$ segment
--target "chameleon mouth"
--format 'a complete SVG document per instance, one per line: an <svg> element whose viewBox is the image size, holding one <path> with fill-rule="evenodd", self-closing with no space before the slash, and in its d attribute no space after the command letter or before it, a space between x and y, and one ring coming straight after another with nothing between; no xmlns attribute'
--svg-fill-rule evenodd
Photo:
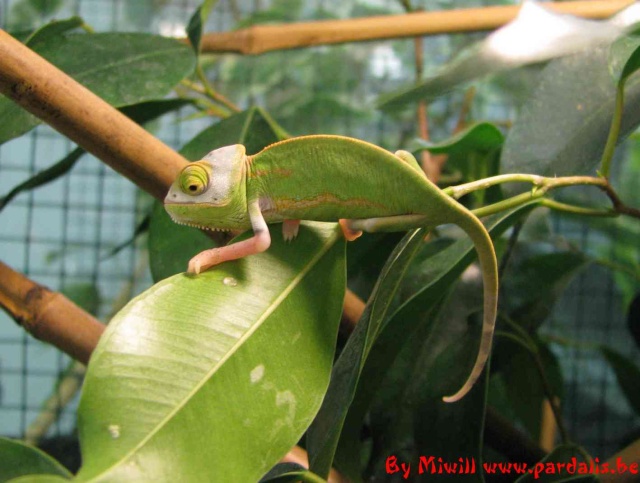
<svg viewBox="0 0 640 483"><path fill-rule="evenodd" d="M186 222L178 220L172 215L170 213L170 216L173 222L179 225L181 225L199 229L209 231L226 232L230 230L228 230L223 228L211 227L201 225L193 223Z"/></svg>

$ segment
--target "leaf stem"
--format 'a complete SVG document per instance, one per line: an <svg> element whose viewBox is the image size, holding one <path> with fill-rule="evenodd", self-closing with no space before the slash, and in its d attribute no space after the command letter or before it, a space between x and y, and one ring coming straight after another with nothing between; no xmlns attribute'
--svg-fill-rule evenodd
<svg viewBox="0 0 640 483"><path fill-rule="evenodd" d="M609 178L611 162L619 136L622 118L624 110L624 82L619 82L617 88L616 93L615 106L611 124L608 136L601 160L601 176L607 179Z"/></svg>
<svg viewBox="0 0 640 483"><path fill-rule="evenodd" d="M184 79L180 82L183 86L197 93L202 94L205 98L197 98L196 101L197 103L202 105L202 107L212 115L219 117L222 119L224 119L230 116L230 112L226 109L225 109L211 101L209 96L206 91L203 87L187 79Z"/></svg>
<svg viewBox="0 0 640 483"><path fill-rule="evenodd" d="M609 183L608 179L604 177L574 176L562 177L546 177L537 175L516 173L495 176L456 186L446 187L442 191L456 200L467 194L479 189L485 189L499 184L511 182L527 182L533 184L532 190L501 201L497 203L472 210L475 215L480 217L493 214L529 203L538 203L553 209L580 215L595 216L615 216L622 214L640 219L640 209L626 206ZM614 206L612 210L602 210L575 206L544 198L547 192L553 189L578 185L596 186L608 196Z"/></svg>
<svg viewBox="0 0 640 483"><path fill-rule="evenodd" d="M224 96L213 89L206 76L199 62L196 67L196 73L199 79L202 83L204 90L207 96L219 103L223 105L227 108L233 112L240 112L240 110L237 106Z"/></svg>

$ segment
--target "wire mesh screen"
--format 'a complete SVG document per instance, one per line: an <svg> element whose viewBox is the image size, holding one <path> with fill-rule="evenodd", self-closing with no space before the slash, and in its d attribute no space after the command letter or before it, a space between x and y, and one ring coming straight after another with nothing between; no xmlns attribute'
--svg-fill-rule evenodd
<svg viewBox="0 0 640 483"><path fill-rule="evenodd" d="M0 256L3 262L41 284L75 297L104 321L127 300L150 284L144 240L126 245L153 200L92 156L85 155L68 175L38 189L20 194L0 215ZM293 134L336 133L363 138L391 148L411 138L416 131L413 116L385 118L371 107L376 95L413 79L413 40L403 40L277 52L254 57L226 56L213 69L218 88L241 105L261 104ZM640 423L622 395L608 366L592 351L577 347L556 350L568 385L563 407L570 434L597 456L612 454ZM56 399L56 382L71 366L70 358L30 337L4 313L0 313L0 434L20 438L27 435L50 398ZM184 34L184 26L199 2L149 0L130 2L115 0L75 0L43 2L49 7L39 10L20 0L1 0L0 25L17 31L31 28L51 18L78 15L98 31L143 31L172 35ZM620 291L606 268L592 264L572 281L552 312L550 327L574 340L605 342L640 361L626 330ZM218 3L207 30L229 30L244 18L274 5L291 12L290 20L322 18L328 15L346 16L402 12L400 1L243 2L230 0ZM0 146L0 195L67 155L75 146L45 125L24 136ZM179 148L210 122L199 118L179 123L193 113L187 109L156 122L152 132L174 148ZM455 49L476 37L469 35L426 38L426 71L446 61ZM494 85L484 88L476 117L504 121L514 114L513 99L497 98ZM583 222L556 218L554 229L584 249L591 248L597 235ZM61 409L47 435L70 434L75 428L76 398ZM434 137L443 136L451 126L439 126L438 119L450 119L461 97L431 105ZM331 90L345 93L337 99L325 95Z"/></svg>

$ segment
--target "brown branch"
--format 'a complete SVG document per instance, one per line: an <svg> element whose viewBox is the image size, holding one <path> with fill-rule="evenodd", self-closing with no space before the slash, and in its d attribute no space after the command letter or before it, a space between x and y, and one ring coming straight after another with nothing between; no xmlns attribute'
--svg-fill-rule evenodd
<svg viewBox="0 0 640 483"><path fill-rule="evenodd" d="M0 29L0 91L25 109L38 117L150 193L158 199L162 200L179 171L187 162L183 157L74 80L5 32Z"/></svg>
<svg viewBox="0 0 640 483"><path fill-rule="evenodd" d="M86 364L105 327L100 322L62 295L36 283L16 272L0 261L0 306L20 325L35 338L48 342L68 354L75 359Z"/></svg>
<svg viewBox="0 0 640 483"><path fill-rule="evenodd" d="M363 301L355 294L351 290L347 289L345 293L341 326L341 330L348 334L350 334L361 317L365 307L365 302Z"/></svg>
<svg viewBox="0 0 640 483"><path fill-rule="evenodd" d="M452 33L491 30L499 27L516 18L520 6L492 6L488 7L426 12L352 19L303 22L280 25L258 25L235 31L205 34L202 38L201 46L203 52L233 52L251 55L271 51L321 45L409 37L414 37ZM634 2L631 0L589 0L551 3L544 5L555 11L593 19L606 18Z"/></svg>
<svg viewBox="0 0 640 483"><path fill-rule="evenodd" d="M611 457L607 461L609 468L617 470L617 465L618 461L627 465L635 464L635 473L628 471L624 473L616 471L616 473L601 474L600 479L602 483L630 483L638 481L638 473L640 458L640 438Z"/></svg>

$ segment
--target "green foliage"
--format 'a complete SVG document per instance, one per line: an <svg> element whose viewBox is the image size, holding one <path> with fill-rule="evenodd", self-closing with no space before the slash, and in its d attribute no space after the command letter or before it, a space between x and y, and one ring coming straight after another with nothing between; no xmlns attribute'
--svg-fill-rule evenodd
<svg viewBox="0 0 640 483"><path fill-rule="evenodd" d="M390 110L406 107L417 101L425 99L433 99L467 82L490 74L579 52L585 48L609 42L622 32L624 27L621 22L583 20L550 11L532 2L527 2L520 11L516 19L494 32L484 40L464 50L454 59L443 67L439 73L415 85L394 93L383 96L378 103L379 107ZM547 25L545 29L536 28L542 24Z"/></svg>
<svg viewBox="0 0 640 483"><path fill-rule="evenodd" d="M625 82L632 74L640 68L640 37L637 32L627 35L623 35L611 45L609 56L609 68L612 76L616 83L620 84Z"/></svg>
<svg viewBox="0 0 640 483"><path fill-rule="evenodd" d="M65 468L52 458L43 452L35 448L18 441L0 437L0 455L2 455L2 465L0 465L0 481L8 481L21 476L30 475L56 475L62 477L57 480L66 481L72 476Z"/></svg>
<svg viewBox="0 0 640 483"><path fill-rule="evenodd" d="M612 83L608 65L608 48L598 47L584 53L553 61L543 70L540 81L509 132L502 155L501 164L503 173L529 172L547 176L557 176L583 174L592 174L601 157L613 115L616 86ZM627 105L622 122L621 140L633 131L640 121L640 77L632 76L626 83L626 101Z"/></svg>
<svg viewBox="0 0 640 483"><path fill-rule="evenodd" d="M174 40L147 34L121 34L111 33L89 34L68 34L69 27L78 25L73 18L66 23L53 22L32 35L26 44L36 52L111 104L117 107L126 106L163 97L185 76L193 70L193 58L188 47ZM36 117L26 112L6 97L0 97L0 144L25 133L41 122ZM99 65L95 62L97 54L100 58Z"/></svg>
<svg viewBox="0 0 640 483"><path fill-rule="evenodd" d="M200 44L203 31L203 27L209 16L211 11L217 2L217 0L205 0L196 10L190 19L187 28L187 35L195 54L198 55L200 50Z"/></svg>
<svg viewBox="0 0 640 483"><path fill-rule="evenodd" d="M610 348L603 346L600 350L607 361L615 373L618 382L630 405L638 416L640 414L640 396L638 389L640 382L640 369L630 360L621 354Z"/></svg>
<svg viewBox="0 0 640 483"><path fill-rule="evenodd" d="M344 289L344 243L334 225L314 224L303 226L295 247L289 246L276 232L269 252L231 263L196 278L183 273L164 280L128 304L110 323L90 362L79 410L79 431L84 463L78 476L86 480L100 477L101 481L133 481L143 479L197 479L204 474L216 481L232 475L240 481L255 481L277 462L286 451L298 441L318 409L329 378ZM291 337L279 337L283 332L291 332ZM171 457L157 459L163 452Z"/></svg>
<svg viewBox="0 0 640 483"><path fill-rule="evenodd" d="M540 434L542 401L563 396L564 373L545 335L545 321L571 281L596 258L552 238L548 214L526 200L508 206L520 190L498 186L473 192L462 201L472 209L493 206L495 214L484 221L503 259L499 333L491 364L469 396L454 405L440 399L458 388L467 375L479 343L480 286L471 241L445 227L426 235L424 230L364 237L346 248L335 225L304 222L297 240L285 244L278 226L271 228L273 243L268 252L224 264L197 277L182 273L192 255L226 241L173 223L158 202L131 239L147 229L150 266L155 285L130 302L112 321L91 359L80 405L78 426L84 463L77 478L82 481L258 481L322 481L333 465L354 481L384 480L386 457L415 462L420 455L436 454L447 460L469 457L480 464L486 452L482 437L486 404L499 405L508 419L536 440ZM249 57L210 58L198 57L202 28L215 2L205 0L193 15L187 31L195 50L172 40L150 35L77 33L81 19L58 20L21 37L26 44L141 124L188 105L208 115L201 98L162 99L192 72L196 56L201 68L215 67L226 97L250 108L213 122L182 147L182 156L195 161L217 147L241 142L250 155L288 136L279 123L295 133L314 134L340 132L339 122L349 118L351 132L363 132L365 123L376 118L370 92L355 94L370 71L371 59L355 48L339 46ZM469 183L502 173L553 175L592 173L601 157L612 117L617 83L626 82L627 103L620 137L633 132L640 123L639 41L634 33L622 36L613 23L560 18L562 25L576 27L576 37L551 39L539 28L534 36L521 28L529 21L524 15L507 28L536 50L516 59L501 54L494 42L505 30L468 49L417 86L387 96L384 108L414 106L417 99L434 98L487 74L550 59L511 128L505 132L489 122L476 122L439 143L411 139L415 122L405 128L399 116L392 119L381 144L447 157L443 180ZM638 219L622 218L590 223L607 243L592 249L600 257L611 253L624 268L614 274L627 302L638 293ZM23 444L0 438L0 460L13 463L0 469L0 480L26 475L20 481L60 481L71 476L48 457ZM279 0L239 21L238 26L336 16L341 12L308 10L304 2ZM640 373L634 361L608 347L600 347L632 409L640 415ZM624 203L638 207L639 143L630 143L615 187ZM368 297L364 314L349 338L336 339L347 276L350 289ZM6 99L0 97L0 143L27 132L39 122ZM18 194L66 175L84 152L80 148L12 190L0 200L0 209ZM100 300L96 284L67 286L67 295L92 313ZM277 462L296 443L307 446L312 471ZM584 461L585 453L578 445L558 446L543 462ZM450 126L455 115L447 98L434 118ZM538 481L569 481L569 474L540 474ZM385 13L370 5L356 3L351 12ZM394 42L390 49L397 58L409 59L413 56ZM32 0L16 3L32 10L43 6ZM50 16L60 2L53 2L40 14ZM591 206L591 201L573 197L574 204ZM584 53L551 60L585 48ZM204 96L216 97L208 85Z"/></svg>

